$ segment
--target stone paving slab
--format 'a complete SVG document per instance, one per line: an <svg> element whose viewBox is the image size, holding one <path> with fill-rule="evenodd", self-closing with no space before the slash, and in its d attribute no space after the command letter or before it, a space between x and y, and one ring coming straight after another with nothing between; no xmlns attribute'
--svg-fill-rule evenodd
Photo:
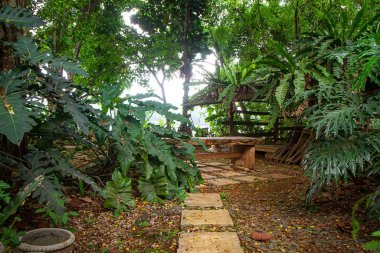
<svg viewBox="0 0 380 253"><path fill-rule="evenodd" d="M224 170L233 170L233 168L229 165L224 165L219 167L222 168Z"/></svg>
<svg viewBox="0 0 380 253"><path fill-rule="evenodd" d="M241 249L239 240L236 232L194 232L190 233L181 233L179 240L179 247L176 253L243 253L243 250Z"/></svg>
<svg viewBox="0 0 380 253"><path fill-rule="evenodd" d="M217 207L215 208L223 207L223 204L220 197L220 194L216 193L191 193L185 198L184 202L187 206L188 207Z"/></svg>
<svg viewBox="0 0 380 253"><path fill-rule="evenodd" d="M250 176L244 176L242 177L234 177L233 179L237 180L241 180L242 181L252 183L250 182L265 181L269 179L267 178L260 177Z"/></svg>
<svg viewBox="0 0 380 253"><path fill-rule="evenodd" d="M263 175L264 177L272 179L288 179L293 178L295 177L283 174L273 173L274 174L269 174Z"/></svg>
<svg viewBox="0 0 380 253"><path fill-rule="evenodd" d="M212 167L202 167L204 168L199 168L200 171L205 172L214 172L221 171L223 170L218 168Z"/></svg>
<svg viewBox="0 0 380 253"><path fill-rule="evenodd" d="M196 189L200 190L200 189L208 187L204 184L198 184L200 185L196 185L195 188Z"/></svg>
<svg viewBox="0 0 380 253"><path fill-rule="evenodd" d="M225 171L221 172L217 172L217 175L225 177L231 177L240 176L244 176L245 174L240 173L233 171Z"/></svg>
<svg viewBox="0 0 380 253"><path fill-rule="evenodd" d="M212 179L217 178L215 176L204 173L200 174L202 175L202 178L206 180L207 179Z"/></svg>
<svg viewBox="0 0 380 253"><path fill-rule="evenodd" d="M182 213L181 222L181 226L199 226L204 225L225 226L233 226L233 222L230 216L228 211L225 209L220 209L218 210L183 210Z"/></svg>
<svg viewBox="0 0 380 253"><path fill-rule="evenodd" d="M211 166L221 166L226 165L226 163L214 162L210 162L208 163L204 163Z"/></svg>
<svg viewBox="0 0 380 253"><path fill-rule="evenodd" d="M217 179L212 179L207 181L208 184L212 184L218 186L223 186L235 184L239 184L240 182L235 180L224 178L215 178Z"/></svg>

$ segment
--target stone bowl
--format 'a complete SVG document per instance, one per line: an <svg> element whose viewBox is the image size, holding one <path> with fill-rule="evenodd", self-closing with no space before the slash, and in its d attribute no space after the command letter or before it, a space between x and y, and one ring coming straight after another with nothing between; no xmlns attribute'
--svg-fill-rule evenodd
<svg viewBox="0 0 380 253"><path fill-rule="evenodd" d="M75 240L75 237L73 233L69 231L64 229L54 228L40 228L42 229L37 229L29 231L23 236L21 240L21 244L18 248L22 251L27 252L59 252L64 249L72 245Z"/></svg>

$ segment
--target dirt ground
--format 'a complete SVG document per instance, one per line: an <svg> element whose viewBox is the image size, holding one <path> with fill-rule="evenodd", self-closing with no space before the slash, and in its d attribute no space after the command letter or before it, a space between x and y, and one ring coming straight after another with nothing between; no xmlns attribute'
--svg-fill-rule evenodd
<svg viewBox="0 0 380 253"><path fill-rule="evenodd" d="M369 234L380 225L370 221L363 221L360 236L356 242L351 236L351 208L356 200L373 189L371 183L348 184L338 190L322 193L310 208L305 208L304 204L305 194L310 181L303 176L303 172L296 166L273 163L263 159L258 159L256 168L250 174L258 177L270 173L277 173L294 176L290 179L274 179L252 183L245 183L221 187L211 187L201 188L202 192L219 192L225 205L234 220L234 228L227 228L238 233L244 252L329 252L334 253L357 252L365 252L360 245L369 240ZM183 204L175 201L168 201L163 205L138 201L136 208L115 218L112 212L102 208L100 200L88 198L73 197L68 200L68 207L72 210L78 212L79 216L72 219L68 226L76 235L74 251L83 253L90 252L176 252L180 228L180 220ZM254 241L250 236L251 231L264 232L274 234L273 240L264 242ZM214 228L215 232L221 228Z"/></svg>
<svg viewBox="0 0 380 253"><path fill-rule="evenodd" d="M375 230L376 223L369 221L362 221L360 237L356 242L351 236L351 209L356 200L373 190L375 186L368 182L356 184L348 184L337 190L329 192L324 192L316 199L311 207L305 208L305 195L310 182L303 174L304 174L297 166L278 164L261 159L257 161L257 168L251 173L258 177L264 174L277 173L295 176L294 178L288 179L274 180L228 186L221 189L204 189L203 192L222 192L221 196L234 221L235 227L245 252L322 252L326 253L365 252L360 245L369 240L369 234ZM253 241L250 236L251 231L270 233L274 235L272 240L265 242Z"/></svg>

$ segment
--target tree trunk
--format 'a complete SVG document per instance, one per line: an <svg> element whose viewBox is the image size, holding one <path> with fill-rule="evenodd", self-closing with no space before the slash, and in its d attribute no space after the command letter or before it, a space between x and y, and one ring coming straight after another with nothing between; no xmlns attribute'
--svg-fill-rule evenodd
<svg viewBox="0 0 380 253"><path fill-rule="evenodd" d="M265 53L267 51L266 46L266 40L267 42L266 33L264 22L264 20L262 16L260 7L261 5L260 0L258 0L257 3L257 8L259 19L261 31L262 43L262 48Z"/></svg>
<svg viewBox="0 0 380 253"><path fill-rule="evenodd" d="M192 73L191 64L189 54L190 54L189 49L189 26L191 21L190 18L190 0L185 0L185 14L183 34L182 43L182 47L183 55L182 57L183 65L181 69L181 76L185 79L183 84L183 88L184 92L182 106L183 106L182 115L187 118L189 118L188 112L189 108L188 106L190 81ZM191 135L191 131L190 126L186 123L182 123L179 129L180 133L181 132L187 133Z"/></svg>
<svg viewBox="0 0 380 253"><path fill-rule="evenodd" d="M228 135L231 136L235 135L235 131L234 118L235 104L236 103L232 102L229 107L227 112L228 120Z"/></svg>
<svg viewBox="0 0 380 253"><path fill-rule="evenodd" d="M9 142L5 136L0 134L0 151L4 151L16 157L20 158L27 153L27 146L28 140L26 135L19 146ZM18 59L13 53L9 46L4 46L4 43L0 43L0 71L5 72L11 70L18 61ZM17 40L17 37L23 34L23 30L13 27L7 27L4 23L0 23L0 40L4 42L13 42ZM7 5L10 5L14 7L25 7L26 5L25 0L0 0L0 8ZM0 97L1 95L1 89L0 91Z"/></svg>
<svg viewBox="0 0 380 253"><path fill-rule="evenodd" d="M297 0L295 8L294 20L295 24L294 23L295 27L295 38L297 41L300 37L301 29L300 25L299 8L299 0Z"/></svg>

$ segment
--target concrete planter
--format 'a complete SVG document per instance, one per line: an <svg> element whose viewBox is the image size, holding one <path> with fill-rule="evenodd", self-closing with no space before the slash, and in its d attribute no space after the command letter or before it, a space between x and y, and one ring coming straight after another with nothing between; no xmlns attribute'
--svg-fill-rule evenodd
<svg viewBox="0 0 380 253"><path fill-rule="evenodd" d="M69 231L64 229L52 228L44 228L32 230L28 232L22 237L21 244L19 247L20 250L24 252L33 252L37 253L48 252L54 252L67 253L71 252L70 245L72 245L75 240L75 237L73 233Z"/></svg>

